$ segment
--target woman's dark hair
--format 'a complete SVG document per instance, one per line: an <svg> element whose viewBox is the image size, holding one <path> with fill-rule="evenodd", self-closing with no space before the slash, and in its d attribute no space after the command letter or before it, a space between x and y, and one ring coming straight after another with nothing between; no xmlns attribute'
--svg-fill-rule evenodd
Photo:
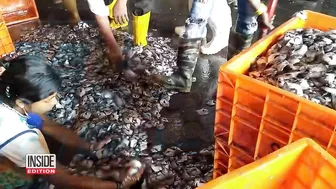
<svg viewBox="0 0 336 189"><path fill-rule="evenodd" d="M7 65L6 70L0 77L0 100L9 105L13 107L15 106L15 101L18 99L22 100L24 103L29 104L40 101L57 92L60 86L60 77L51 66L47 64L45 59L41 57L35 56L23 55L9 61Z"/></svg>

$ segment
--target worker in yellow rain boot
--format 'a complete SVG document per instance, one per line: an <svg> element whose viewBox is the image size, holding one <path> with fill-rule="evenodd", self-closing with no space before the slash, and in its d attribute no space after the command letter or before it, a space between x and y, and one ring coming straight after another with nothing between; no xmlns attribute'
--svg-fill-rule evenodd
<svg viewBox="0 0 336 189"><path fill-rule="evenodd" d="M110 25L113 30L120 29L120 28L124 28L128 27L128 21L123 22L125 23L120 24L118 21L118 24L115 18L114 20L114 14L113 10L115 5L117 1L112 1L111 5L110 3L109 6L109 10L110 14L109 12L110 15L109 16L111 20L110 21ZM110 2L105 2L105 4L107 4Z"/></svg>
<svg viewBox="0 0 336 189"><path fill-rule="evenodd" d="M121 50L114 37L112 31L110 27L109 18L109 10L108 5L112 4L112 0L87 0L89 5L90 10L94 13L97 22L100 29L100 31L104 38L108 48L109 52L109 59L112 69L119 72L123 72L125 75L125 77L132 77L136 76L125 64ZM149 20L151 0L135 0L135 8L132 12L134 16L134 39L135 45L144 45L148 44L146 38L149 24ZM117 0L113 8L113 15L114 21L118 24L123 24L129 21L126 4L127 0Z"/></svg>
<svg viewBox="0 0 336 189"><path fill-rule="evenodd" d="M140 46L146 46L147 44L147 34L149 25L150 17L150 12L148 6L148 2L146 5L146 0L139 0L135 5L136 8L134 9L132 13L133 17L133 30L134 40L134 44Z"/></svg>
<svg viewBox="0 0 336 189"><path fill-rule="evenodd" d="M153 0L135 0L134 4L134 8L132 8L133 29L134 39L134 45L139 46L146 46L147 44L147 34L149 25L150 17L150 7L148 7L152 4L149 2ZM109 5L110 13L110 17L112 17L111 25L112 29L116 29L124 27L128 25L128 19L124 20L121 20L117 18L115 20L113 11L115 5L117 1L112 1L113 2ZM107 0L104 2L109 1L109 2L112 0Z"/></svg>

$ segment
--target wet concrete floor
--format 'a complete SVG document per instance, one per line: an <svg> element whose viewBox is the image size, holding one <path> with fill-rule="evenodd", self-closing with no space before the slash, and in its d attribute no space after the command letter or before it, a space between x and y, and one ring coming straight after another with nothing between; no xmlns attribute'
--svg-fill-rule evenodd
<svg viewBox="0 0 336 189"><path fill-rule="evenodd" d="M162 115L166 117L170 120L165 129L161 131L153 130L149 131L149 135L153 144L176 145L184 149L195 150L214 143L213 142L214 118L215 107L206 106L205 102L215 98L218 71L220 66L226 62L226 54L224 49L217 54L210 56L200 55L194 76L197 78L190 94L178 94L172 97L170 107L163 110ZM174 34L174 30L175 26L182 25L188 14L187 1L175 0L154 0L150 29L156 36L172 37L173 41L172 46L178 46L174 42L178 38ZM295 12L306 9L312 10L336 16L336 0L331 1L329 0L306 1L302 0L280 0L276 13L275 25L278 26L290 18ZM14 26L10 28L11 33L13 40L17 40L22 30L32 29L41 23L58 24L67 24L67 16L66 12L61 4L54 5L52 0L36 0L40 16L40 22L29 23L18 26ZM93 16L90 12L87 4L85 0L79 0L77 2L82 20L90 23L94 22ZM209 114L205 116L199 116L195 111L201 108L205 108L209 110ZM230 40L230 45L234 44L236 38L233 31ZM232 7L232 17L234 21L236 17L236 10ZM134 0L130 0L129 2L130 6ZM212 36L210 31L208 37ZM132 31L131 24L129 30Z"/></svg>

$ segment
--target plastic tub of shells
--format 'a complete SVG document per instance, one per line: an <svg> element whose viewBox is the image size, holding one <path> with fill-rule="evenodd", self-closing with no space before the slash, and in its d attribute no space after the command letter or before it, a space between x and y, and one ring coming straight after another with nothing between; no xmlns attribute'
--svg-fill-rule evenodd
<svg viewBox="0 0 336 189"><path fill-rule="evenodd" d="M336 84L334 62L336 58L334 53L336 49L336 30L329 29L336 29L336 18L326 15L309 11L302 11L249 48L243 51L221 67L218 80L215 127L215 145L214 178L253 162L271 153L276 150L304 137L312 138L332 155L336 158L336 139L335 135L336 113L334 109Z"/></svg>
<svg viewBox="0 0 336 189"><path fill-rule="evenodd" d="M15 49L10 35L6 25L1 16L0 14L0 56L4 56L9 54L13 52L14 52Z"/></svg>
<svg viewBox="0 0 336 189"><path fill-rule="evenodd" d="M0 11L1 11L5 21L7 25L17 24L20 23L37 19L39 18L39 16L36 5L34 0L1 0L0 7Z"/></svg>
<svg viewBox="0 0 336 189"><path fill-rule="evenodd" d="M211 181L196 189L244 189L248 188L269 189L332 189L336 188L336 160L320 146L312 140L308 138L304 138L297 141L270 154L265 157L225 175Z"/></svg>

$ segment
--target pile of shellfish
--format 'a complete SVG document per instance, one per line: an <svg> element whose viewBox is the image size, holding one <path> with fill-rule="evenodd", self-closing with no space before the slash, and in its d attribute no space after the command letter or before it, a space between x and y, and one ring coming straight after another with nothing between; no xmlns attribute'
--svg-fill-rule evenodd
<svg viewBox="0 0 336 189"><path fill-rule="evenodd" d="M23 54L41 55L46 57L48 63L58 70L62 79L62 87L60 91L60 102L48 116L67 128L71 129L84 139L93 143L108 137L113 138L104 148L96 152L96 157L87 156L83 154L78 154L74 156L72 161L68 166L70 172L79 175L86 175L101 178L105 177L104 173L108 172L112 173L115 167L122 166L126 160L134 158L142 159L149 165L146 188L169 188L180 189L194 188L210 180L212 176L213 146L199 151L184 151L175 146L167 147L163 149L163 145L149 146L147 140L148 136L146 130L150 128L161 130L169 125L167 118L161 116L160 112L164 107L168 107L170 98L174 93L149 82L149 75L158 73L168 75L172 74L176 60L176 50L170 47L170 38L148 36L148 46L137 49L137 53L129 64L134 71L139 73L140 78L135 82L128 82L123 76L113 72L108 67L108 61L105 55L105 46L97 28L93 26L87 29L74 32L67 26L56 26L44 25L32 31L26 31L16 43L16 52L10 58ZM132 36L126 32L114 31L115 37L122 48L132 48ZM48 188L54 188L51 184Z"/></svg>
<svg viewBox="0 0 336 189"><path fill-rule="evenodd" d="M336 109L336 58L336 30L323 31L311 28L299 29L291 30L282 35L274 45L268 50L266 54L258 58L251 66L248 75L254 78L278 87L319 104L326 106L333 109Z"/></svg>

